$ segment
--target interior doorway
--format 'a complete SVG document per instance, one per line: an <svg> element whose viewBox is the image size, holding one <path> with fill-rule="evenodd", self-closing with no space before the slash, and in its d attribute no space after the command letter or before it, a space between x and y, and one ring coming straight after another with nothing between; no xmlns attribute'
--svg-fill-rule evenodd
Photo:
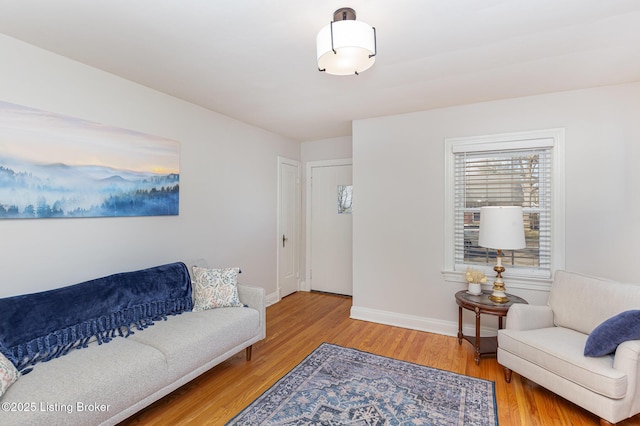
<svg viewBox="0 0 640 426"><path fill-rule="evenodd" d="M300 226L300 185L301 165L299 161L278 156L278 212L277 257L278 297L281 298L299 290L299 280Z"/></svg>
<svg viewBox="0 0 640 426"><path fill-rule="evenodd" d="M347 295L353 295L352 258L352 203L353 197L352 174L352 159L344 159L307 163L307 276L311 290Z"/></svg>

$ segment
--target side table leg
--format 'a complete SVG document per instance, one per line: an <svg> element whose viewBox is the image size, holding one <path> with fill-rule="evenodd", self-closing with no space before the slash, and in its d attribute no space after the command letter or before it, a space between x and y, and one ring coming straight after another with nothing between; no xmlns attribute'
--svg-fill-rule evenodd
<svg viewBox="0 0 640 426"><path fill-rule="evenodd" d="M476 319L476 329L475 350L475 361L477 365L479 365L480 359L480 309L476 307L475 309Z"/></svg>
<svg viewBox="0 0 640 426"><path fill-rule="evenodd" d="M463 336L462 330L463 324L463 320L462 322L463 316L463 309L460 305L459 308L459 313L458 332L457 336L458 338L458 342L460 346L462 344Z"/></svg>

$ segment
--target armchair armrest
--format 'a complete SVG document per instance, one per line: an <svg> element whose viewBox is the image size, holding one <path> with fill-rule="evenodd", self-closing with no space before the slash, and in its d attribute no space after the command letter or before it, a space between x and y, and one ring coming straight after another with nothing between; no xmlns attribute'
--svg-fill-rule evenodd
<svg viewBox="0 0 640 426"><path fill-rule="evenodd" d="M615 354L613 367L616 369L626 371L630 371L627 366L631 366L635 369L640 361L640 340L631 340L620 343L617 348Z"/></svg>
<svg viewBox="0 0 640 426"><path fill-rule="evenodd" d="M527 330L552 327L554 326L553 318L554 320L553 312L549 306L541 305L518 304L511 305L507 314L506 329L523 330Z"/></svg>
<svg viewBox="0 0 640 426"><path fill-rule="evenodd" d="M640 398L637 397L640 392L640 340L634 340L621 343L616 350L613 362L613 368L623 372L627 375L628 385L627 395L624 397L633 401L631 405L631 413L637 413L640 409Z"/></svg>
<svg viewBox="0 0 640 426"><path fill-rule="evenodd" d="M250 286L242 284L237 284L238 291L238 295L241 302L258 311L260 315L260 325L262 332L262 338L266 338L266 307L265 292L263 288L259 287Z"/></svg>

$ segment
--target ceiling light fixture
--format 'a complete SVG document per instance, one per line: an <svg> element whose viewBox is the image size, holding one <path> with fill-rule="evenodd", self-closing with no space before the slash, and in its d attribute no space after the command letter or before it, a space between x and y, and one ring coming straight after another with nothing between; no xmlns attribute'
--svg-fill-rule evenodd
<svg viewBox="0 0 640 426"><path fill-rule="evenodd" d="M356 20L356 12L351 8L340 8L334 12L334 20L317 34L317 58L319 71L335 75L345 75L358 74L370 68L374 63L377 52L375 28L363 22Z"/></svg>

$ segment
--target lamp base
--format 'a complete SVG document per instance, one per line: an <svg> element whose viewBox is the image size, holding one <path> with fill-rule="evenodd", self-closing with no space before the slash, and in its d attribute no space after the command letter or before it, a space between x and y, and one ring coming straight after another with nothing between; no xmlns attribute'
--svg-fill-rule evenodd
<svg viewBox="0 0 640 426"><path fill-rule="evenodd" d="M504 283L500 280L493 283L492 293L489 297L490 300L496 303L507 303L509 300L507 296L506 296Z"/></svg>
<svg viewBox="0 0 640 426"><path fill-rule="evenodd" d="M509 300L505 293L502 293L494 291L489 297L490 300L496 303L501 303L499 304L507 303Z"/></svg>
<svg viewBox="0 0 640 426"><path fill-rule="evenodd" d="M497 272L496 280L494 281L492 289L492 293L489 297L490 300L496 303L507 303L509 300L507 296L506 296L504 283L502 280L502 274L505 270L501 263L502 257L502 250L497 250L497 265L493 268L495 272Z"/></svg>

